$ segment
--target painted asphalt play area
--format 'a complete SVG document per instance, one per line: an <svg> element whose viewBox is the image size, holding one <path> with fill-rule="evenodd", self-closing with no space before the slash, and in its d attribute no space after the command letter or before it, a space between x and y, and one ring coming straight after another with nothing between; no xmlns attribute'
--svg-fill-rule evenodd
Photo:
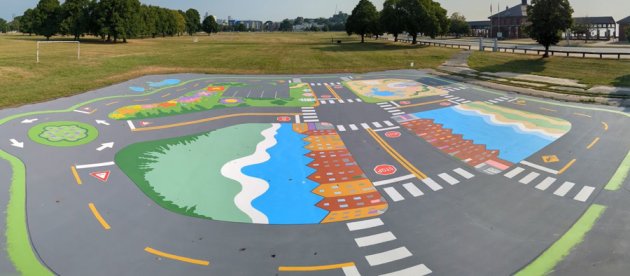
<svg viewBox="0 0 630 276"><path fill-rule="evenodd" d="M630 269L630 233L630 203L626 177L630 164L630 115L623 109L532 98L443 79L422 71L408 70L345 75L245 76L179 74L144 77L69 98L0 111L0 203L3 213L0 262L0 274L57 275L538 275L550 272L557 275L621 275Z"/></svg>

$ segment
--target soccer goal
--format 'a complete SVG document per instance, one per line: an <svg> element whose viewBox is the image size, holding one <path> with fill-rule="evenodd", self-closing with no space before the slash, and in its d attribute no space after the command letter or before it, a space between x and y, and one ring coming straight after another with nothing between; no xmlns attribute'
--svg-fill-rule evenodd
<svg viewBox="0 0 630 276"><path fill-rule="evenodd" d="M41 62L40 61L40 44L44 44L63 43L69 43L73 44L73 43L77 44L77 59L80 59L80 53L81 49L80 42L78 41L37 41L37 51L36 55L37 63Z"/></svg>

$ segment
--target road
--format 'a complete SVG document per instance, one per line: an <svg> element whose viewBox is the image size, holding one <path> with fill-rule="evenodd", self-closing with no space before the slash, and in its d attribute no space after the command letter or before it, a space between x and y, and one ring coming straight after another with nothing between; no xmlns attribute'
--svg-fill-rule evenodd
<svg viewBox="0 0 630 276"><path fill-rule="evenodd" d="M55 275L301 275L308 270L314 275L425 275L511 275L534 260L572 226L591 204L604 204L613 209L606 216L628 209L628 201L603 189L630 149L628 110L537 99L440 79L421 71L409 70L342 75L234 76L184 74L164 76L148 76L69 98L0 111L0 150L18 158L26 167L26 221L10 220L0 230L26 222L32 249L40 263ZM228 219L201 218L202 201L197 202L196 217L164 207L166 203L141 187L119 156L140 143L231 129L241 130L247 125L271 126L280 122L313 126L339 137L359 168L387 204L386 212L328 223L274 223L272 213L266 213L270 223L249 223ZM193 150L164 168L169 173L160 175L174 192L173 204L190 193L204 193L202 188L192 191L188 184L196 181L192 172L212 171L212 162L239 148L222 149L209 143L201 155L207 163L192 160ZM156 108L153 103L185 102L192 97L212 97L216 87L231 99L268 98L274 104L246 101L247 106L229 102L220 107L160 115L117 119L111 115L127 107ZM624 236L601 236L581 247L560 265L568 276L580 272L570 269L598 258L585 253L593 250L618 257L608 265L628 270L629 251L612 253L603 249ZM7 206L9 185L16 168L0 161L1 206ZM392 96L383 87L394 90L419 89L411 84L426 86L428 96L409 95L389 101L373 99ZM296 105L277 101L291 97L291 86L305 87L304 96L314 100ZM262 179L274 186L276 178L291 174L289 167L263 171ZM21 268L9 259L10 250L0 260L0 272L11 273ZM471 142L477 145L468 159L458 157ZM490 110L495 113L486 123L472 118ZM274 161L274 147L288 143L277 133L277 143L267 149ZM162 181L147 172L141 178L153 184ZM460 122L440 113L447 110L456 111ZM367 85L369 96L357 94L358 85ZM172 160L165 156L174 145L160 148L165 155L155 160ZM231 138L246 147L246 134ZM396 171L381 172L378 165L391 165ZM437 143L445 139L461 139L446 146ZM239 171L251 177L255 172L245 166ZM624 230L628 220L607 231ZM305 176L316 170L304 168L297 170ZM418 129L432 115L436 121ZM286 192L281 198L305 196ZM449 147L462 147L460 151L447 153ZM498 157L485 157L498 152L495 147L502 148ZM99 132L83 132L89 125ZM196 167L190 171L176 163ZM514 123L511 116L526 118ZM178 146L192 146L194 139ZM481 157L485 163L470 165ZM219 215L228 211L209 210ZM0 245L7 246L4 234ZM508 131L500 125L511 125ZM238 205L248 215L247 208Z"/></svg>

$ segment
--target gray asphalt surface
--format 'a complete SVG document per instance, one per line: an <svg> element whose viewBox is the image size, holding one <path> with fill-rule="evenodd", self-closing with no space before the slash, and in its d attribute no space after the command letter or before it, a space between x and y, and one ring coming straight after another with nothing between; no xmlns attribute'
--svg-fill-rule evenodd
<svg viewBox="0 0 630 276"><path fill-rule="evenodd" d="M559 275L613 275L630 270L627 229L630 225L628 191L601 192L630 148L628 118L605 110L621 110L608 107L563 103L517 96L506 91L495 91L442 80L420 71L407 70L354 75L294 76L216 76L187 74L145 77L72 97L34 105L0 111L0 118L24 112L61 109L92 99L120 95L132 95L127 98L101 100L82 106L98 110L90 115L72 112L33 115L17 118L0 126L0 148L23 161L27 169L27 207L30 236L42 262L58 275L345 275L341 269L306 273L278 272L278 266L312 266L354 262L361 275L379 275L423 264L436 275L510 275L527 265L565 233L592 202L610 206L587 239L559 265L555 273ZM351 76L355 79L398 78L418 80L427 84L449 88L465 87L448 94L472 101L488 101L501 97L520 98L524 104L502 101L498 105L561 118L570 121L573 127L568 134L526 160L539 165L542 155L559 155L562 162L544 165L550 170L560 170L570 159L578 160L565 174L557 175L520 164L514 165L525 170L516 177L484 174L441 152L409 132L400 129L402 136L394 140L377 133L415 166L443 188L436 191L416 178L377 187L389 204L388 212L378 217L384 225L351 232L345 222L319 225L257 225L222 222L186 217L161 208L143 193L116 166L106 167L113 172L106 184L88 176L89 170L78 170L84 185L76 185L70 166L113 161L117 151L134 143L199 133L244 123L273 123L276 117L239 117L155 131L131 132L126 121L116 121L106 118L117 107L139 103L133 101L160 102L164 94L179 95L211 82L300 79L304 82L315 83L313 88L320 97L327 94L328 88L317 83L338 83ZM365 124L373 129L386 128L385 121L395 123L391 113L378 105L365 103L345 87L333 88L341 100L326 98L316 109L320 121L334 124L344 142L366 174L374 182L409 175L361 126ZM46 121L77 121L94 125L101 134L95 141L83 146L63 148L48 147L29 140L27 133L32 126ZM140 121L149 121L152 127L231 114L259 112L301 112L300 108L259 108L249 107L207 111L167 117L134 121L136 128L142 128ZM202 79L188 84L179 85L147 97L128 90L129 86L168 78L185 80ZM370 265L365 256L401 248L408 250L411 256L379 265ZM161 258L143 251L147 246L173 254L210 261L210 266L202 266ZM11 175L8 163L1 161L0 167L0 206L6 206ZM359 248L354 239L391 231L395 240ZM382 163L395 164L399 170L395 175L385 177L376 174L372 168ZM112 228L105 232L88 208L90 202L94 203ZM0 259L0 275L14 272L5 250ZM596 189L585 203L573 199L585 185ZM552 176L558 179L548 190L542 191L533 187L544 178ZM408 113L441 108L438 103L400 109ZM576 183L564 197L552 194L563 182ZM524 176L533 172L541 174L535 183L518 183ZM416 198L402 187L410 182L424 194ZM430 102L446 98L437 96L411 100L411 104ZM460 167L475 175L470 180L453 172ZM385 188L394 188L404 199L395 202ZM460 182L452 186L439 176L445 172ZM114 148L100 152L95 149L106 142L115 142ZM23 149L10 146L10 138L25 142ZM273 88L261 85L257 93L267 95ZM600 137L598 144L590 150L585 147L596 137ZM26 118L38 118L34 124L20 123ZM95 124L95 120L107 120L111 126ZM5 247L5 235L0 235L0 246ZM608 131L603 130L602 121L610 127ZM289 92L279 89L281 96Z"/></svg>

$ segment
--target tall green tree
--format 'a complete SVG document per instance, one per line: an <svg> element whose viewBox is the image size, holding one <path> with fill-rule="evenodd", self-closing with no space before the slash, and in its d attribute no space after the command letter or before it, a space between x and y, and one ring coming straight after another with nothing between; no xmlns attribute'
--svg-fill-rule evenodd
<svg viewBox="0 0 630 276"><path fill-rule="evenodd" d="M16 16L12 21L8 23L9 30L12 31L19 32L21 29L21 16Z"/></svg>
<svg viewBox="0 0 630 276"><path fill-rule="evenodd" d="M1 18L0 19L0 32L3 33L7 33L9 29L9 27L8 23L5 19Z"/></svg>
<svg viewBox="0 0 630 276"><path fill-rule="evenodd" d="M184 34L187 30L187 24L186 13L180 10L172 10L172 15L175 21L176 30L176 34L179 36Z"/></svg>
<svg viewBox="0 0 630 276"><path fill-rule="evenodd" d="M405 29L412 37L412 44L417 44L417 37L420 32L424 33L429 29L435 27L435 19L432 15L429 9L419 0L401 0L401 4L403 11L405 22Z"/></svg>
<svg viewBox="0 0 630 276"><path fill-rule="evenodd" d="M157 26L158 15L156 7L144 5L140 7L142 20L144 24L143 34L147 36L151 36L153 39L158 35Z"/></svg>
<svg viewBox="0 0 630 276"><path fill-rule="evenodd" d="M212 15L208 15L203 21L202 26L202 30L208 34L209 35L211 35L211 33L217 33L219 28L219 27L215 19Z"/></svg>
<svg viewBox="0 0 630 276"><path fill-rule="evenodd" d="M34 10L34 15L33 28L35 33L46 37L47 40L50 40L50 37L54 35L59 31L60 19L60 5L58 0L40 0L38 4Z"/></svg>
<svg viewBox="0 0 630 276"><path fill-rule="evenodd" d="M383 10L381 11L380 22L381 25L387 33L394 35L394 41L397 42L399 34L403 33L405 31L405 27L404 12L401 5L401 0L386 0L383 5Z"/></svg>
<svg viewBox="0 0 630 276"><path fill-rule="evenodd" d="M61 33L66 34L72 34L75 40L79 40L82 35L88 31L90 16L90 8L92 7L91 2L95 2L92 0L66 0L61 6L61 18L60 29Z"/></svg>
<svg viewBox="0 0 630 276"><path fill-rule="evenodd" d="M365 39L364 39L367 34L373 34L378 32L377 26L379 23L379 14L374 5L368 0L360 0L356 7L353 10L346 23L346 31L348 35L356 34L361 36L361 43L364 43Z"/></svg>
<svg viewBox="0 0 630 276"><path fill-rule="evenodd" d="M530 37L545 47L545 51L544 58L549 57L549 47L552 45L556 45L561 39L561 32L566 30L571 27L573 22L572 19L573 10L568 0L532 0L531 5L527 7L528 17L530 24L525 28Z"/></svg>
<svg viewBox="0 0 630 276"><path fill-rule="evenodd" d="M280 31L287 32L293 31L293 25L292 21L288 19L284 19L280 24L279 29Z"/></svg>
<svg viewBox="0 0 630 276"><path fill-rule="evenodd" d="M188 9L185 13L186 30L188 34L192 36L194 33L198 32L201 28L201 21L199 12L195 9Z"/></svg>
<svg viewBox="0 0 630 276"><path fill-rule="evenodd" d="M20 32L29 34L29 36L32 35L35 31L34 32L35 18L35 11L32 9L27 9L23 15L20 19Z"/></svg>
<svg viewBox="0 0 630 276"><path fill-rule="evenodd" d="M458 37L470 33L470 27L466 20L465 16L462 15L456 12L452 14L450 18L450 22L449 33L456 35Z"/></svg>
<svg viewBox="0 0 630 276"><path fill-rule="evenodd" d="M450 27L450 22L447 16L447 10L441 7L440 3L430 0L424 0L430 2L431 8L433 15L434 24L433 25L437 26L431 29L435 32L430 32L429 34L431 38L435 38L438 35L442 36L447 34Z"/></svg>
<svg viewBox="0 0 630 276"><path fill-rule="evenodd" d="M120 39L122 39L123 43L126 43L128 38L136 37L140 31L139 26L140 28L139 22L141 19L139 11L141 5L139 0L101 0L98 4L98 8L99 12L97 13L98 19L99 33L107 35L107 40L110 41L113 37L113 42L115 43Z"/></svg>

